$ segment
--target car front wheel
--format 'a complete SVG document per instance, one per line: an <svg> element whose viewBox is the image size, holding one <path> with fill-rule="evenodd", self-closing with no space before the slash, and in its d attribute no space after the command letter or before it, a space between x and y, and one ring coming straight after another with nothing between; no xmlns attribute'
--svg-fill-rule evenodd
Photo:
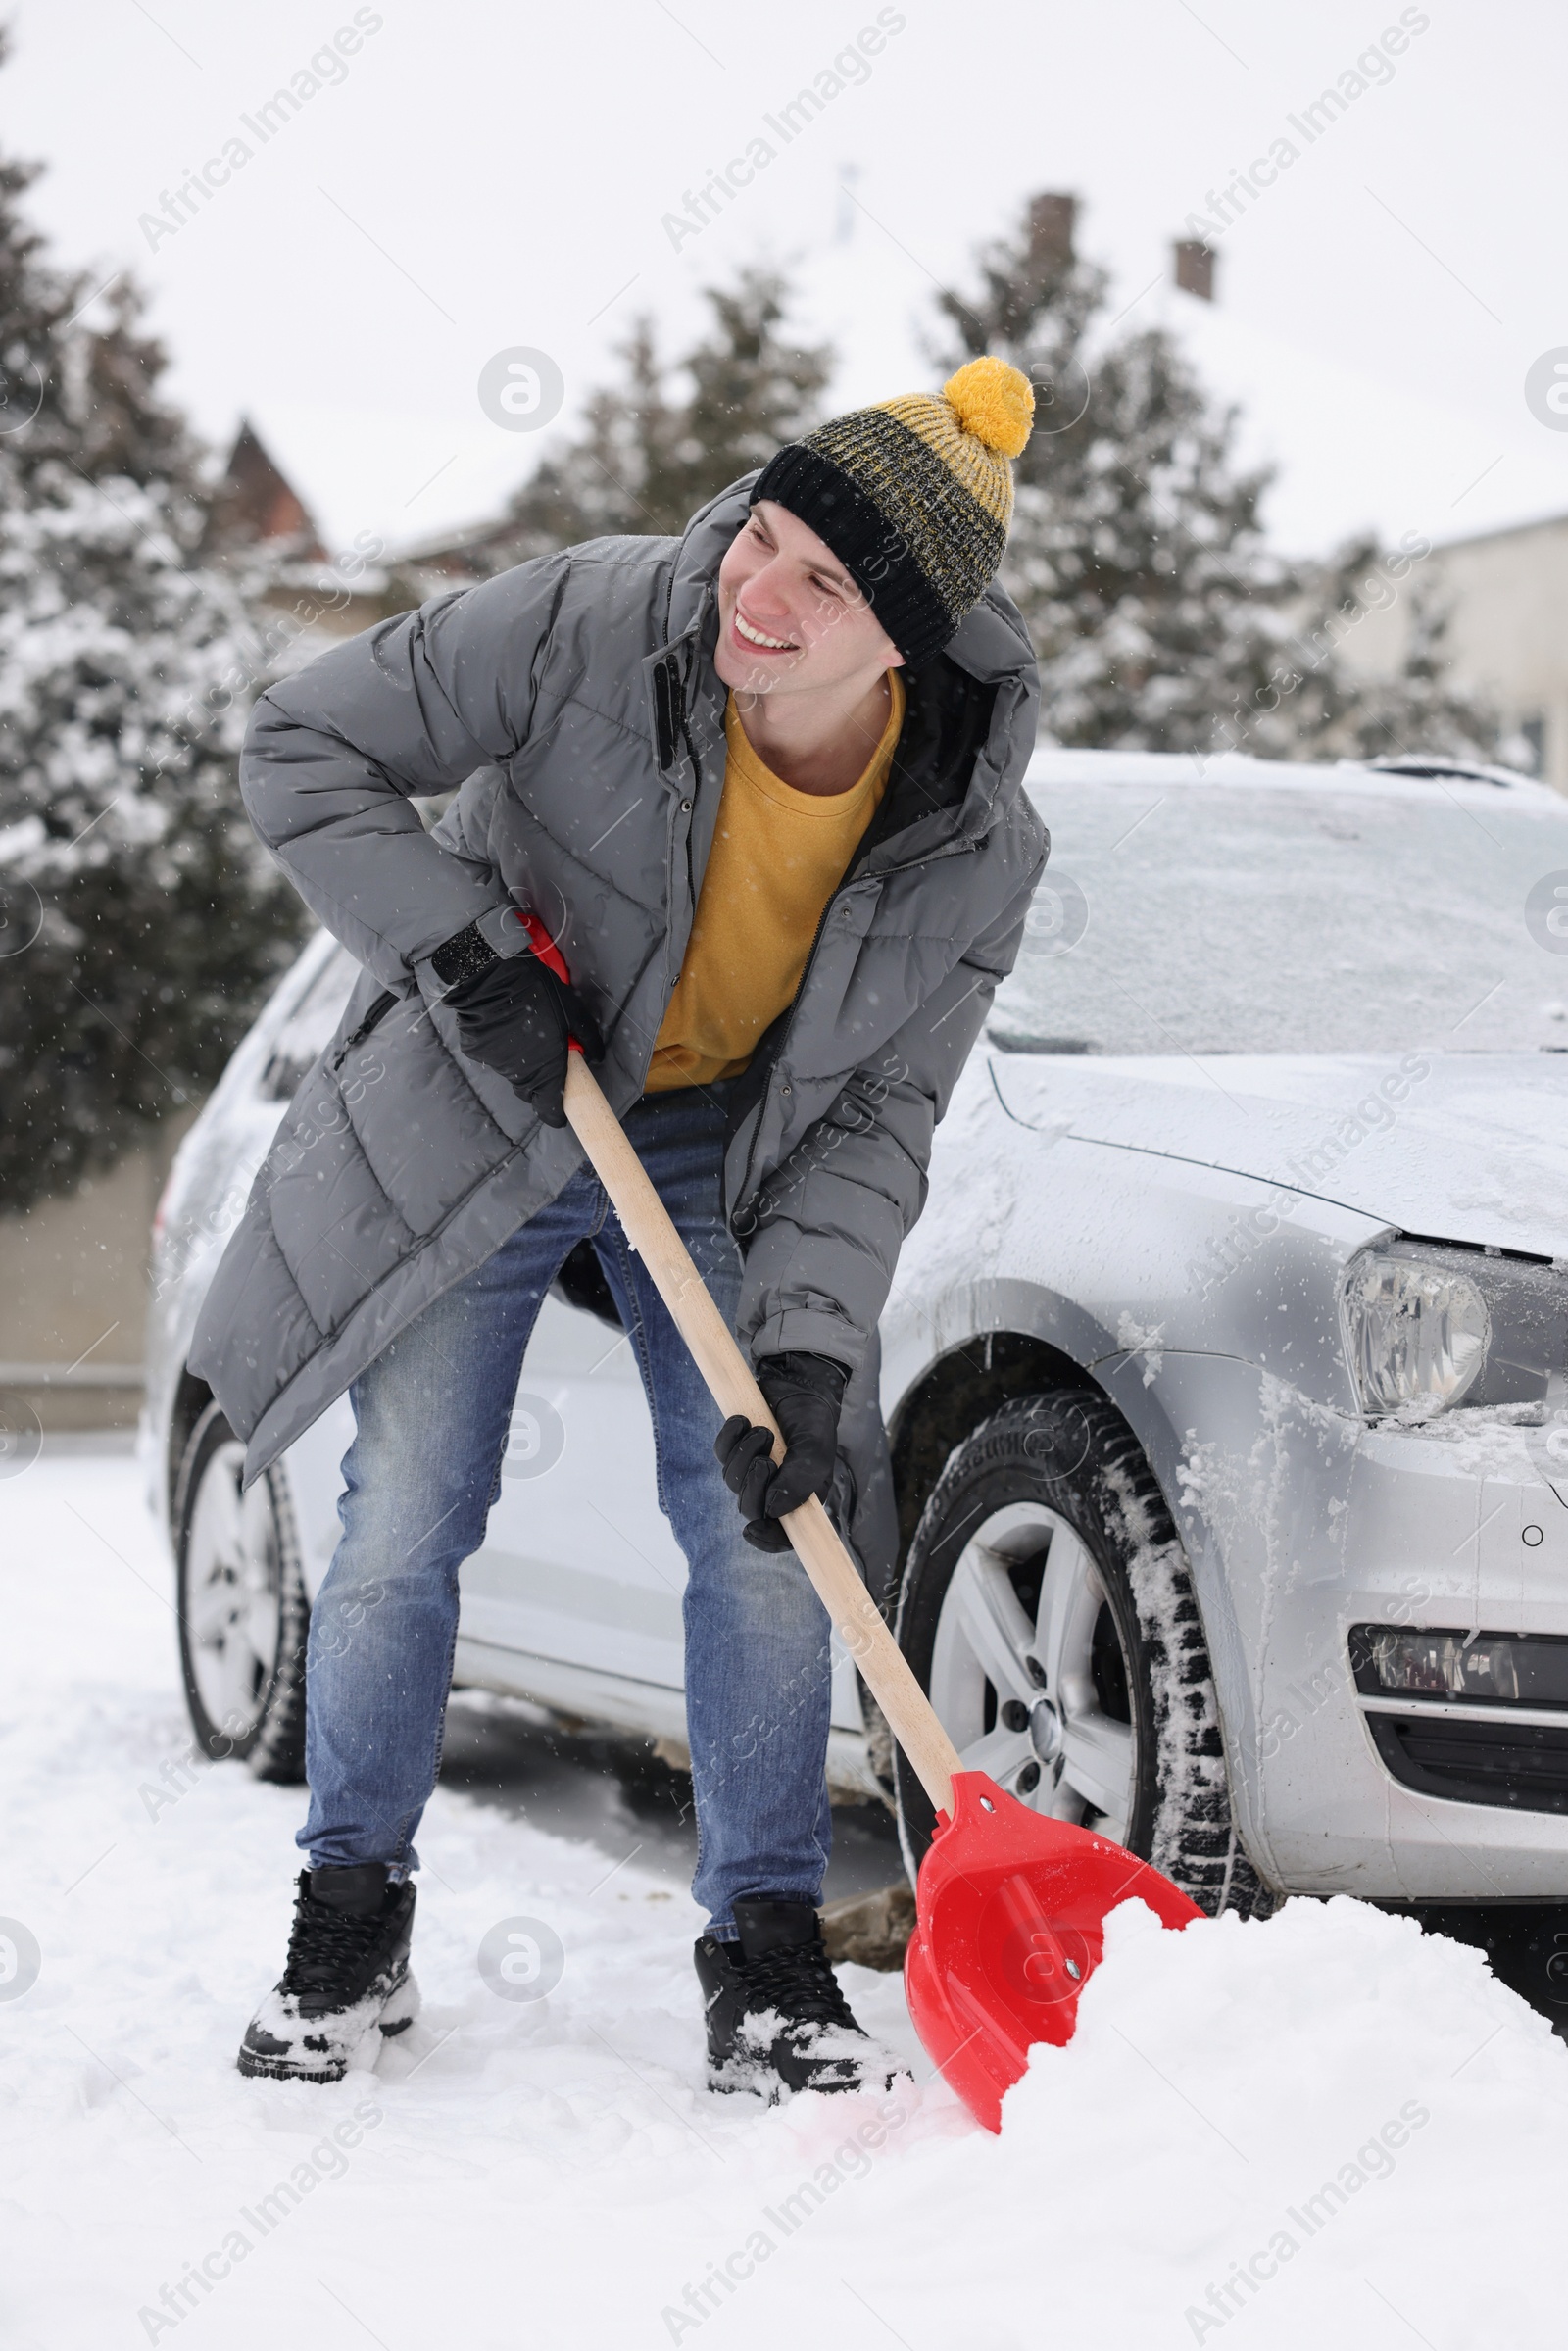
<svg viewBox="0 0 1568 2351"><path fill-rule="evenodd" d="M1102 1396L1086 1392L1016 1398L989 1418L953 1454L921 1516L906 1568L897 1622L899 1641L967 1767L982 1771L1034 1809L1108 1837L1164 1871L1207 1913L1263 1911L1270 1901L1240 1845L1234 1825L1209 1660L1184 1549L1132 1430ZM934 1810L901 1752L896 1769L905 1857L915 1872L933 1836Z"/></svg>
<svg viewBox="0 0 1568 2351"><path fill-rule="evenodd" d="M241 1759L262 1780L294 1784L304 1778L305 1662L309 1610L284 1473L276 1466L241 1492L244 1449L216 1402L202 1414L188 1440L176 1481L174 1520L180 1657L188 1711L199 1749L213 1759Z"/></svg>

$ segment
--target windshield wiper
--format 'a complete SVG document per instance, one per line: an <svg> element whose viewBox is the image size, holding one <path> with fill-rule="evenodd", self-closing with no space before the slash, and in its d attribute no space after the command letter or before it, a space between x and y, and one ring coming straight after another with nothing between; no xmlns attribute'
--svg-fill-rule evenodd
<svg viewBox="0 0 1568 2351"><path fill-rule="evenodd" d="M986 1032L987 1042L1000 1051L1011 1053L1044 1054L1090 1054L1102 1050L1091 1041L1077 1038L1028 1037L988 1028Z"/></svg>

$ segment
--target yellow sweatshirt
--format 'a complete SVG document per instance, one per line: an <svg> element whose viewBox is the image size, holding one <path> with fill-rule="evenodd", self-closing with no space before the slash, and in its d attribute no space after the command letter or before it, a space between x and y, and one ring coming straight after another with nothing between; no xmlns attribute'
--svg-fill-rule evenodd
<svg viewBox="0 0 1568 2351"><path fill-rule="evenodd" d="M748 740L731 695L726 711L726 766L715 832L679 978L662 1023L646 1084L649 1092L673 1090L735 1076L745 1069L760 1036L795 998L820 918L884 795L905 712L905 689L896 671L889 673L891 708L881 738L858 782L846 792L824 797L798 791L770 772Z"/></svg>

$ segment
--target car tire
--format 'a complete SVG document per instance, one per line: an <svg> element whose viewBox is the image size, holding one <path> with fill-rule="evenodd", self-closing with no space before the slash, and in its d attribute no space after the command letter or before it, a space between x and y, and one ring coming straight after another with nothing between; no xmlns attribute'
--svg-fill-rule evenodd
<svg viewBox="0 0 1568 2351"><path fill-rule="evenodd" d="M244 1448L216 1402L204 1411L190 1434L177 1474L173 1519L179 1646L185 1697L198 1750L213 1760L239 1759L261 1780L288 1784L304 1781L305 1665L310 1613L285 1474L276 1464L241 1494Z"/></svg>
<svg viewBox="0 0 1568 2351"><path fill-rule="evenodd" d="M1161 1494L1130 1427L1101 1394L1077 1392L1016 1397L987 1419L953 1452L917 1525L902 1583L896 1629L901 1646L965 1760L1038 1810L1108 1835L1172 1878L1206 1914L1264 1915L1273 1903L1241 1846L1234 1822L1210 1664L1187 1558ZM898 1809L906 1860L913 1877L934 1834L934 1810L901 1751L895 1764Z"/></svg>

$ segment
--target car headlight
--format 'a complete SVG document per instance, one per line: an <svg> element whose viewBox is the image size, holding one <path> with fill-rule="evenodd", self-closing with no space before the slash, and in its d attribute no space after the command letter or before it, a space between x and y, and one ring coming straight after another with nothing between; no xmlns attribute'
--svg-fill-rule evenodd
<svg viewBox="0 0 1568 2351"><path fill-rule="evenodd" d="M1362 1252L1348 1269L1341 1301L1347 1353L1364 1411L1378 1417L1414 1405L1435 1413L1463 1399L1473 1405L1542 1402L1568 1369L1568 1282L1559 1266L1546 1260L1404 1238Z"/></svg>
<svg viewBox="0 0 1568 2351"><path fill-rule="evenodd" d="M1487 1301L1467 1272L1435 1265L1398 1249L1371 1250L1351 1264L1343 1295L1348 1354L1363 1407L1371 1415L1386 1415L1407 1406L1426 1404L1435 1412L1454 1402L1472 1387L1485 1362L1491 1334Z"/></svg>

